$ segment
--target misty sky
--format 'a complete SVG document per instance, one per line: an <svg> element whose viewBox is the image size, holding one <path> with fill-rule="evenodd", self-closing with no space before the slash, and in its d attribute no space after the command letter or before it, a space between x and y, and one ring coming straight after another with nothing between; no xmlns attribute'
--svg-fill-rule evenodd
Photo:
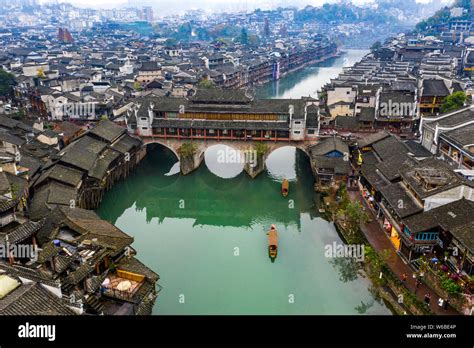
<svg viewBox="0 0 474 348"><path fill-rule="evenodd" d="M196 7L220 6L224 4L248 2L249 3L262 3L269 4L273 3L278 6L283 3L287 3L289 5L293 5L297 3L301 6L308 5L318 6L328 2L337 2L337 0L311 0L299 1L289 0L285 1L279 0L252 0L254 1L236 0L188 0L187 3L192 3ZM102 6L107 7L111 7L119 5L125 5L129 3L133 5L139 5L144 3L148 4L152 4L158 7L162 4L172 2L167 0L39 0L43 3L50 2L68 2L77 5L83 6L100 7ZM353 0L352 3L363 3L372 2L375 0ZM417 0L420 2L429 2L429 0ZM172 1L175 2L181 3L181 1Z"/></svg>
<svg viewBox="0 0 474 348"><path fill-rule="evenodd" d="M181 13L186 9L199 9L221 11L242 11L253 10L257 8L268 9L280 6L292 6L303 7L307 5L320 6L325 3L334 3L338 0L39 0L43 3L50 2L68 2L81 7L106 8L121 7L129 4L133 6L150 5L155 9L157 16L177 13ZM374 2L374 0L352 0L353 3L358 4ZM448 0L434 0L439 3L450 1ZM417 0L420 2L429 2L433 0Z"/></svg>

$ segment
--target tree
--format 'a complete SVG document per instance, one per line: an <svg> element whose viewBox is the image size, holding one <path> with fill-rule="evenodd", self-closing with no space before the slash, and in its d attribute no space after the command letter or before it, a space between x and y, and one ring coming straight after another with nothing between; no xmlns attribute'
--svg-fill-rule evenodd
<svg viewBox="0 0 474 348"><path fill-rule="evenodd" d="M249 45L253 46L257 46L258 45L260 41L259 42L259 37L256 35L250 35L249 38Z"/></svg>
<svg viewBox="0 0 474 348"><path fill-rule="evenodd" d="M269 37L271 33L270 34L270 30L269 21L267 17L265 17L264 28L264 35L265 37Z"/></svg>
<svg viewBox="0 0 474 348"><path fill-rule="evenodd" d="M380 41L376 41L370 48L371 52L374 52L378 50L382 47L382 45Z"/></svg>
<svg viewBox="0 0 474 348"><path fill-rule="evenodd" d="M178 28L177 36L179 40L188 40L191 38L192 34L192 27L190 23L188 22L183 24Z"/></svg>
<svg viewBox="0 0 474 348"><path fill-rule="evenodd" d="M446 276L445 275L441 281L441 285L444 290L451 296L455 296L455 297L460 295L462 290L460 286L456 282Z"/></svg>
<svg viewBox="0 0 474 348"><path fill-rule="evenodd" d="M465 103L467 98L466 94L462 91L458 91L446 97L441 107L441 111L444 113L450 112L459 109L464 106L464 102Z"/></svg>
<svg viewBox="0 0 474 348"><path fill-rule="evenodd" d="M173 47L177 45L178 43L178 41L174 38L168 38L165 42L165 46L168 47Z"/></svg>
<svg viewBox="0 0 474 348"><path fill-rule="evenodd" d="M198 87L202 89L210 89L215 88L215 85L213 81L208 79L203 79L198 83Z"/></svg>
<svg viewBox="0 0 474 348"><path fill-rule="evenodd" d="M191 157L196 153L197 149L196 145L194 143L190 142L184 142L178 150L178 154L182 157Z"/></svg>
<svg viewBox="0 0 474 348"><path fill-rule="evenodd" d="M360 202L349 202L345 208L339 211L341 217L342 215L344 220L344 225L348 226L348 231L352 233L357 232L360 228L360 224L367 223L368 217L363 208Z"/></svg>
<svg viewBox="0 0 474 348"><path fill-rule="evenodd" d="M258 157L261 157L265 155L268 151L268 145L262 142L258 142L254 144L254 149L256 152Z"/></svg>
<svg viewBox="0 0 474 348"><path fill-rule="evenodd" d="M141 89L141 85L139 81L135 81L133 85L133 86L136 91L140 91Z"/></svg>
<svg viewBox="0 0 474 348"><path fill-rule="evenodd" d="M15 82L14 77L13 75L7 72L2 69L0 69L0 97L5 97L11 94L12 88Z"/></svg>
<svg viewBox="0 0 474 348"><path fill-rule="evenodd" d="M249 42L248 35L247 31L245 27L244 26L241 30L240 37L240 43L244 45L247 45Z"/></svg>
<svg viewBox="0 0 474 348"><path fill-rule="evenodd" d="M46 77L45 73L43 68L39 68L37 72L37 77L41 79L45 79Z"/></svg>

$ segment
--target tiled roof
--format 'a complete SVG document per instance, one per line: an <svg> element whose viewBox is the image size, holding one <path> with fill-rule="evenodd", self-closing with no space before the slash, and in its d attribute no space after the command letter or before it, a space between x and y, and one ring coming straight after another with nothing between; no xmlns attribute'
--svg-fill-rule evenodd
<svg viewBox="0 0 474 348"><path fill-rule="evenodd" d="M0 245L4 245L6 242L6 237L8 236L8 243L12 245L20 243L25 240L33 236L43 225L44 221L34 222L30 220L11 231L7 233L7 235L2 237L0 237Z"/></svg>
<svg viewBox="0 0 474 348"><path fill-rule="evenodd" d="M0 301L0 315L73 315L77 314L68 307L57 297L37 283L28 283L30 284L25 284L16 289Z"/></svg>

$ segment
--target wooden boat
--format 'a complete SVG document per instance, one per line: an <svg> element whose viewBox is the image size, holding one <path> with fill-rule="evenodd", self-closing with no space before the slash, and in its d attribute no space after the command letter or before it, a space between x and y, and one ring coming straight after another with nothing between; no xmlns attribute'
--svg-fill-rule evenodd
<svg viewBox="0 0 474 348"><path fill-rule="evenodd" d="M283 197L287 197L289 193L289 182L286 178L284 181L283 179L281 191L283 196Z"/></svg>
<svg viewBox="0 0 474 348"><path fill-rule="evenodd" d="M278 236L277 231L275 225L272 225L270 231L267 233L268 237L268 250L270 258L274 259L277 255L278 249Z"/></svg>

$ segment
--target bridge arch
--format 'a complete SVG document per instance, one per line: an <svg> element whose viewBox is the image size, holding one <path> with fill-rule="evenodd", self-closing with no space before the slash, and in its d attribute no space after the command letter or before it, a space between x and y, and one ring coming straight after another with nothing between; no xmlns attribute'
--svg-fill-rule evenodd
<svg viewBox="0 0 474 348"><path fill-rule="evenodd" d="M208 146L203 150L204 162L208 170L215 175L225 179L230 179L239 176L244 170L246 161L251 160L238 146L233 146L230 144L217 143Z"/></svg>
<svg viewBox="0 0 474 348"><path fill-rule="evenodd" d="M304 157L304 161L311 167L311 161L308 149L304 146L296 146L293 144L282 144L282 146L274 147L267 155L265 161L265 169L270 176L275 180L280 181L284 179L287 179L291 181L296 181L299 175L299 166L302 162L298 159Z"/></svg>
<svg viewBox="0 0 474 348"><path fill-rule="evenodd" d="M141 137L145 146L156 143L161 145L172 151L180 163L181 172L186 175L193 170L198 168L204 161L209 169L210 169L205 160L206 151L216 145L224 145L231 149L235 152L240 151L248 158L253 158L251 153L245 152L254 149L255 144L260 142L255 142L251 140L247 141L198 139L186 139L167 138ZM302 142L284 141L273 142L275 141L268 141L262 142L268 147L262 162L260 158L257 161L257 166L250 166L244 163L245 171L252 177L256 176L265 169L267 159L271 156L274 151L286 147L295 148L305 154L311 164L310 152L309 150L310 146L315 144L319 141L316 139ZM196 152L191 160L187 159L184 164L179 156L178 149L186 142L192 142L195 146Z"/></svg>
<svg viewBox="0 0 474 348"><path fill-rule="evenodd" d="M158 144L166 148L172 152L173 152L179 162L180 157L178 153L179 146L173 142L168 141L163 139L144 139L143 144L144 147L147 147L149 145Z"/></svg>

